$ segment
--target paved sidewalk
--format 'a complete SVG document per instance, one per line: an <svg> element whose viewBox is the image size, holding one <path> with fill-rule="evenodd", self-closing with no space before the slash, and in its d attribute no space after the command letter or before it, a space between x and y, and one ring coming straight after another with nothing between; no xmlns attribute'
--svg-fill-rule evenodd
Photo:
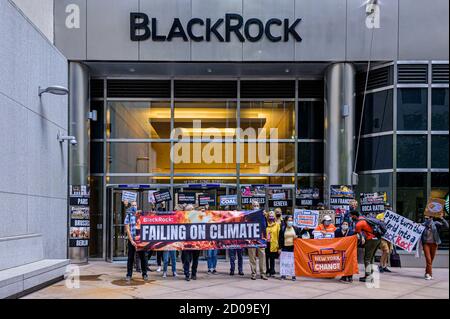
<svg viewBox="0 0 450 319"><path fill-rule="evenodd" d="M226 261L218 261L218 274L210 275L206 273L206 261L200 260L198 277L196 281L186 282L180 270L178 278L169 277L163 280L162 273L150 272L150 281L146 283L135 273L133 282L127 286L124 280L126 265L121 263L91 262L87 265L81 267L80 288L67 289L65 280L24 297L29 299L36 298L64 299L68 298L85 299L95 298L99 299L106 298L133 299L151 298L174 299L207 299L211 298L260 299L294 298L303 299L317 298L330 299L336 298L355 299L375 299L380 298L395 299L449 299L449 269L434 269L434 280L430 281L423 280L423 269L409 268L394 268L392 274L380 274L379 288L370 288L356 279L360 276L355 276L356 281L352 284L339 283L336 279L323 279L297 278L296 283L289 280L282 281L277 278L272 278L267 281L259 280L250 280L248 260L244 260L246 275L242 277L238 276L231 277L228 273L229 265ZM151 265L152 270L156 269L155 265ZM181 263L176 266L181 270Z"/></svg>

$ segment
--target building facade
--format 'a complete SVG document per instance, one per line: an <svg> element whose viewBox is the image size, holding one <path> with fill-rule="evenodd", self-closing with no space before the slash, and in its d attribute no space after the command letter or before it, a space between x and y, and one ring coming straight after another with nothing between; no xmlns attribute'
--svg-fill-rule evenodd
<svg viewBox="0 0 450 319"><path fill-rule="evenodd" d="M221 195L238 194L240 208L246 208L240 190L263 184L269 200L265 204L268 209L274 208L275 193L285 193L285 214L295 209L297 189L316 186L327 203L329 185L355 185L355 193L384 191L395 211L415 220L421 220L428 197L445 197L448 193L448 40L448 1L433 0L433 5L417 0L398 0L382 2L355 0L339 1L285 0L281 1L257 0L204 1L200 0L138 1L67 0L55 2L55 44L71 62L70 81L79 81L84 89L73 87L70 109L97 112L97 121L79 120L89 127L89 137L83 130L84 149L78 163L69 167L74 174L87 175L91 189L91 240L88 255L92 258L115 260L125 256L121 191L130 189L138 191L139 205L145 209L149 207L148 192L169 189L172 199L163 209L172 209L178 200L178 193L191 192L210 195L217 201ZM277 160L275 167L262 158L250 158L252 142L267 142L266 152ZM171 161L173 147L186 150L190 161ZM257 136L240 135L247 129L267 131ZM215 161L201 155L216 154ZM184 136L170 134L178 128ZM276 142L277 148L271 150L269 142ZM276 129L276 137L270 135L270 129ZM214 139L219 134L223 140Z"/></svg>

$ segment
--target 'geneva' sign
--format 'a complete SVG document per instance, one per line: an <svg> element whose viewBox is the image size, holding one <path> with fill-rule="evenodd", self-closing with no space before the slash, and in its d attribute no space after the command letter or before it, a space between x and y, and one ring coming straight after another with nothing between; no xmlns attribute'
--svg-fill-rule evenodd
<svg viewBox="0 0 450 319"><path fill-rule="evenodd" d="M245 21L241 15L233 13L227 13L224 18L213 20L209 18L203 19L197 18L193 18L188 21L186 25L183 25L179 18L174 18L172 25L168 34L158 34L158 21L155 17L150 19L146 13L131 12L130 15L130 36L132 41L142 41L150 39L153 41L171 41L176 38L180 38L184 41L189 41L189 39L195 42L210 41L214 37L220 42L231 42L231 34L235 34L236 38L241 42L257 42L265 35L268 40L272 42L288 42L291 37L297 42L303 41L296 29L302 19L297 19L292 23L287 19L283 19L271 18L264 23L260 20L256 18L252 18ZM219 31L219 29L224 24L224 31Z"/></svg>

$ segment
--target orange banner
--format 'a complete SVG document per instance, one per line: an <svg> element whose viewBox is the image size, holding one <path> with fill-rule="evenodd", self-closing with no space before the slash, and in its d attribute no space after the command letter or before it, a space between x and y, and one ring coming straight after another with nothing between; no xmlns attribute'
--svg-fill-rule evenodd
<svg viewBox="0 0 450 319"><path fill-rule="evenodd" d="M307 240L301 239L295 239L294 243L295 247L294 253L295 263L295 272L297 276L316 277L320 278L340 276L349 276L358 273L357 250L357 236L328 239L311 239Z"/></svg>

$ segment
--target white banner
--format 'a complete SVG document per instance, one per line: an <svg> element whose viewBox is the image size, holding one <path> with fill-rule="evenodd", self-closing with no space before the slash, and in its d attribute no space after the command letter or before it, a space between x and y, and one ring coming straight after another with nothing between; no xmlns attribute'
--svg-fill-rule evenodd
<svg viewBox="0 0 450 319"><path fill-rule="evenodd" d="M294 252L286 252L282 251L280 255L280 275L283 276L295 276L294 256Z"/></svg>
<svg viewBox="0 0 450 319"><path fill-rule="evenodd" d="M122 193L122 202L124 201L133 202L131 201L136 201L137 197L137 193L134 192L124 191Z"/></svg>
<svg viewBox="0 0 450 319"><path fill-rule="evenodd" d="M425 227L391 211L387 210L385 214L384 220L386 224L387 231L383 238L387 240L406 251L412 252L418 241L420 239Z"/></svg>

